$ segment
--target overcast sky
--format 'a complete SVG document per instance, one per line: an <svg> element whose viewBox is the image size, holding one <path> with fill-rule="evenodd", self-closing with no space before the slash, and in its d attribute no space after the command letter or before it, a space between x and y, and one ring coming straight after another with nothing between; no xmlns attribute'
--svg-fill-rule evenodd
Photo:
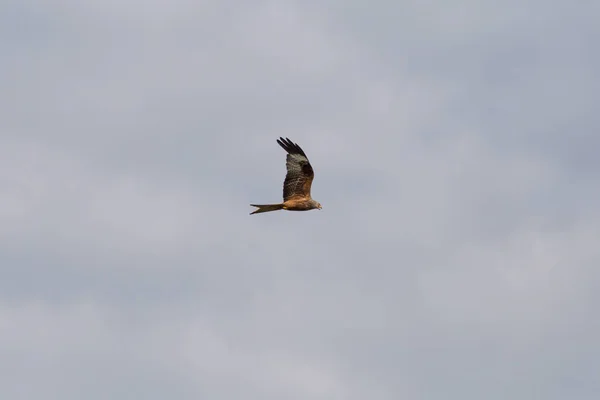
<svg viewBox="0 0 600 400"><path fill-rule="evenodd" d="M90 400L108 399L383 400L413 399L592 400L600 393L600 133L600 24L600 4L592 1L355 1L80 0L35 1L7 0L0 7L0 391L1 399ZM249 216L250 204L281 202L286 153L275 142L282 135L303 146L316 172L312 193L324 209L301 213L279 212Z"/></svg>

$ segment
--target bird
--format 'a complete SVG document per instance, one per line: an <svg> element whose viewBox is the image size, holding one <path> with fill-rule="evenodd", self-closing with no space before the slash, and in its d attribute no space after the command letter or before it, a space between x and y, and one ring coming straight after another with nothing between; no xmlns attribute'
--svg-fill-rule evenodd
<svg viewBox="0 0 600 400"><path fill-rule="evenodd" d="M283 202L276 204L249 204L257 209L250 213L249 215L280 210L295 211L306 211L315 209L322 210L322 205L311 197L311 187L314 177L314 170L305 153L299 145L293 142L288 138L279 137L276 142L288 153L286 156L286 174L283 186Z"/></svg>

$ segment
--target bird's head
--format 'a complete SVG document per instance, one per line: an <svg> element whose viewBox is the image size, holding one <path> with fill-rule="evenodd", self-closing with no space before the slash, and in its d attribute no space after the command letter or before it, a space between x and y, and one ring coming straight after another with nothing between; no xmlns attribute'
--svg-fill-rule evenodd
<svg viewBox="0 0 600 400"><path fill-rule="evenodd" d="M321 204L317 201L313 199L310 199L309 208L310 209L322 209L322 208Z"/></svg>

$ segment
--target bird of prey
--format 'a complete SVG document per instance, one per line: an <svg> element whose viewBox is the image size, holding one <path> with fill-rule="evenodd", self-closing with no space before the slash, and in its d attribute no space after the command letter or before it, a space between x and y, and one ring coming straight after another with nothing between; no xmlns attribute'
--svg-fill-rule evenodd
<svg viewBox="0 0 600 400"><path fill-rule="evenodd" d="M258 205L254 204L250 205L258 208L249 215L279 210L300 211L305 211L322 208L320 203L311 198L311 187L314 176L314 171L306 155L300 146L288 139L279 138L276 142L288 153L286 157L286 167L287 171L283 186L283 203Z"/></svg>

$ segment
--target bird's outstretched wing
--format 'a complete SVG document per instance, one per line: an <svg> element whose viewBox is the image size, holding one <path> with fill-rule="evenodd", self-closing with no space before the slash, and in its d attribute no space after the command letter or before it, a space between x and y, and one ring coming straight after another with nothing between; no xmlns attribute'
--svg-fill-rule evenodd
<svg viewBox="0 0 600 400"><path fill-rule="evenodd" d="M298 145L287 138L281 138L276 141L282 148L287 151L286 162L287 173L283 185L283 194L284 202L291 199L310 199L310 195L311 187L314 176L314 171L305 153Z"/></svg>

